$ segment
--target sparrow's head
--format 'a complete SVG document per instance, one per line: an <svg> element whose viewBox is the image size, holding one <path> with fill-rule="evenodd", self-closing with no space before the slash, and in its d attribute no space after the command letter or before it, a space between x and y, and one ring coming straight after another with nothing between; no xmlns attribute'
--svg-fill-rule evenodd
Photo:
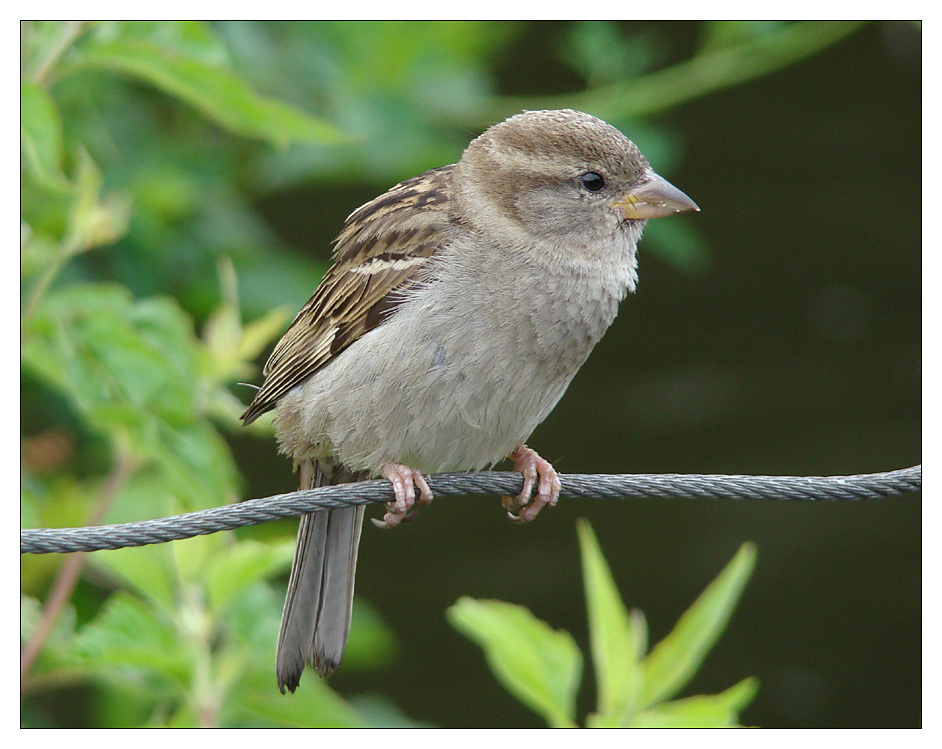
<svg viewBox="0 0 942 749"><path fill-rule="evenodd" d="M456 168L456 189L459 205L473 212L490 212L500 224L509 220L531 234L570 241L578 237L612 234L625 224L699 209L692 200L653 171L637 146L612 126L591 115L571 110L526 111L491 127L469 145Z"/></svg>

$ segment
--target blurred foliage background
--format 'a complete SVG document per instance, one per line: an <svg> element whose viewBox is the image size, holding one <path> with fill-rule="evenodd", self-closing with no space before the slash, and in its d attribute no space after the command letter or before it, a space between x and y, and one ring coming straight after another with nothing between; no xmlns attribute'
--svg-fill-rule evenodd
<svg viewBox="0 0 942 749"><path fill-rule="evenodd" d="M523 109L573 107L607 119L637 142L654 167L698 201L704 213L651 224L643 241L639 293L624 303L620 318L531 444L565 472L704 472L826 474L888 470L920 462L921 29L913 23L383 22L249 23L40 22L21 25L21 520L23 527L72 526L150 518L294 489L289 463L277 456L268 419L243 431L237 417L270 347L318 282L345 215L400 179L457 159L468 141L492 123ZM281 523L162 546L89 555L23 557L21 571L23 641L22 718L24 725L366 725L523 726L543 724L497 689L478 650L447 625L444 612L462 595L522 603L588 649L574 520L593 519L619 585L659 638L745 539L758 544L758 569L726 636L689 687L715 693L752 674L762 686L742 721L765 726L910 726L920 724L921 515L918 497L842 506L755 506L718 502L563 503L530 529L503 523L497 502L444 501L402 532L363 535L353 633L345 665L328 686L309 675L292 699L277 694L271 664L295 524ZM581 714L592 708L585 683L576 696Z"/></svg>

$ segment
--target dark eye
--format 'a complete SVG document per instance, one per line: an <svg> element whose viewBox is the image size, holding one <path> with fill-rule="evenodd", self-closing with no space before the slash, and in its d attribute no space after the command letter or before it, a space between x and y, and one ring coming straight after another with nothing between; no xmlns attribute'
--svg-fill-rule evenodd
<svg viewBox="0 0 942 749"><path fill-rule="evenodd" d="M581 183L588 191L596 192L602 189L605 183L604 178L599 174L595 172L588 172L578 177Z"/></svg>

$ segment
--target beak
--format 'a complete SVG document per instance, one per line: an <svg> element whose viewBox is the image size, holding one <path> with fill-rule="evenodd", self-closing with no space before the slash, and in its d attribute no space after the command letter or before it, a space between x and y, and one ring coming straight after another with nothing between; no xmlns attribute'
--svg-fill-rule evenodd
<svg viewBox="0 0 942 749"><path fill-rule="evenodd" d="M700 210L693 200L666 180L648 169L641 184L627 191L613 206L621 211L626 219L650 219L668 216L683 212Z"/></svg>

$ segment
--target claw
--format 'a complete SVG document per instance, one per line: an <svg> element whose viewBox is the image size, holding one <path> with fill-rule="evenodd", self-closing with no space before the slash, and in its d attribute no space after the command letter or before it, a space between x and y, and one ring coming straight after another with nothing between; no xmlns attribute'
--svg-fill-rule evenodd
<svg viewBox="0 0 942 749"><path fill-rule="evenodd" d="M416 504L423 505L429 504L434 498L430 488L421 472L408 466L398 463L387 463L381 467L380 472L382 476L391 482L394 494L394 499L386 503L387 511L382 520L370 519L377 527L386 529L395 527L401 523L413 521L417 510ZM415 491L415 487L419 487L419 496L417 500Z"/></svg>
<svg viewBox="0 0 942 749"><path fill-rule="evenodd" d="M514 497L504 496L502 502L512 522L523 523L532 521L546 504L552 506L557 503L561 487L557 472L549 462L540 457L538 453L522 444L507 456L514 461L514 470L523 473L524 484L521 492ZM537 495L531 500L531 494L535 483L537 486Z"/></svg>

